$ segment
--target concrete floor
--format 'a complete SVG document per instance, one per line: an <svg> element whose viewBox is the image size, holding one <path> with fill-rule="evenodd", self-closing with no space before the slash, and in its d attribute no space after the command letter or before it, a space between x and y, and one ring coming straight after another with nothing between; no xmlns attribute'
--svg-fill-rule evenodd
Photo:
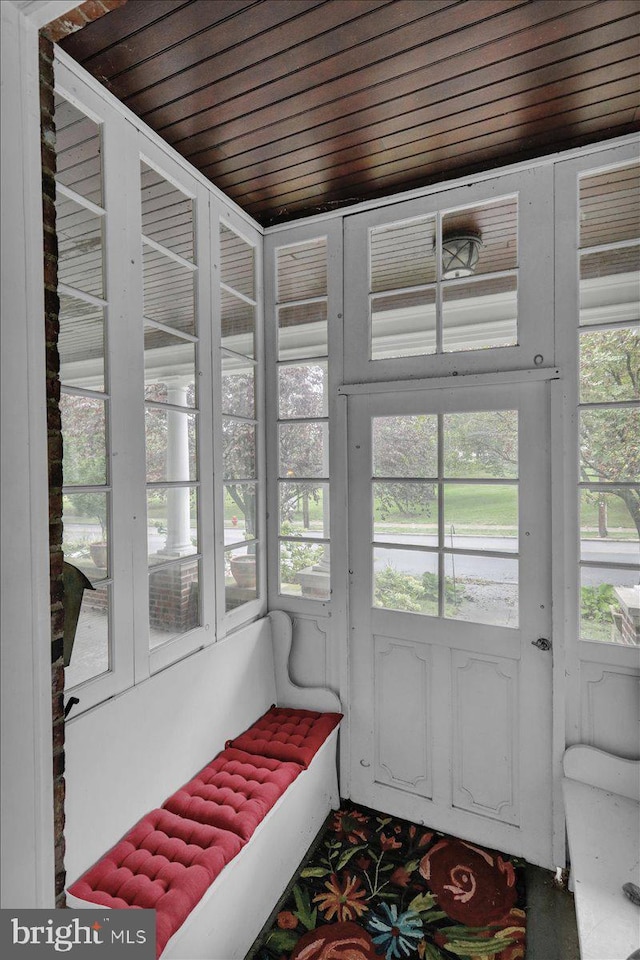
<svg viewBox="0 0 640 960"><path fill-rule="evenodd" d="M553 882L553 873L531 865L526 865L527 903L527 925L526 960L580 960L573 894L564 889L557 888Z"/></svg>

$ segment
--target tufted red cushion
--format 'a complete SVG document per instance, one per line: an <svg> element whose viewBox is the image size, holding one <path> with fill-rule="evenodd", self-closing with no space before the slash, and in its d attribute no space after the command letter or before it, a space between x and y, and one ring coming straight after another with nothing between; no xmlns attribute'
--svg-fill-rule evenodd
<svg viewBox="0 0 640 960"><path fill-rule="evenodd" d="M245 842L249 839L257 826L303 768L298 763L285 763L228 748L164 803L163 807L180 816L233 832Z"/></svg>
<svg viewBox="0 0 640 960"><path fill-rule="evenodd" d="M306 768L317 751L342 718L342 713L321 713L303 710L273 707L241 735L227 744L251 754L282 761L299 763Z"/></svg>
<svg viewBox="0 0 640 960"><path fill-rule="evenodd" d="M113 908L135 907L156 909L156 942L158 955L223 868L240 850L244 842L238 835L211 825L183 818L165 809L155 809L148 814L115 846L70 887L71 894L87 901Z"/></svg>

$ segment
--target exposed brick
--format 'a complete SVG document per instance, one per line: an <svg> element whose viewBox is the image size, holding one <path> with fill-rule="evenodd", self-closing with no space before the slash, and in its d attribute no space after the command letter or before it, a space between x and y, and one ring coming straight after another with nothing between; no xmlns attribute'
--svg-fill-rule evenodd
<svg viewBox="0 0 640 960"><path fill-rule="evenodd" d="M62 636L58 638L52 639L51 648L51 655L52 661L61 658L63 655L63 641Z"/></svg>
<svg viewBox="0 0 640 960"><path fill-rule="evenodd" d="M40 56L50 63L53 63L54 53L52 42L41 33L39 36L39 52Z"/></svg>
<svg viewBox="0 0 640 960"><path fill-rule="evenodd" d="M48 315L57 319L59 312L60 304L58 295L52 291L48 290L45 290L45 310Z"/></svg>
<svg viewBox="0 0 640 960"><path fill-rule="evenodd" d="M51 229L44 228L44 252L46 257L50 257L56 259L58 255L58 243L56 233Z"/></svg>
<svg viewBox="0 0 640 960"><path fill-rule="evenodd" d="M57 722L53 727L53 748L54 754L59 754L62 749L63 749L65 740L65 727L63 722Z"/></svg>

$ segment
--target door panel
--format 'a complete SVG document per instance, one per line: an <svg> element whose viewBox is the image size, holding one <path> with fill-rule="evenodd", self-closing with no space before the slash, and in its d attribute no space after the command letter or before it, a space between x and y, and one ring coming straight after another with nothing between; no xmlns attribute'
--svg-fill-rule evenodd
<svg viewBox="0 0 640 960"><path fill-rule="evenodd" d="M551 866L551 654L531 645L538 637L550 635L548 396L543 383L355 395L349 398L351 626L351 795L354 800Z"/></svg>

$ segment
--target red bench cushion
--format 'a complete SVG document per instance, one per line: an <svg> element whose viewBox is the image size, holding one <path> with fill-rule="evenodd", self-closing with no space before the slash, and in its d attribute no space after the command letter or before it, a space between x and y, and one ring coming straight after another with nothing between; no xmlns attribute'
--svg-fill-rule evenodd
<svg viewBox="0 0 640 960"><path fill-rule="evenodd" d="M211 825L183 818L165 809L156 809L147 814L125 837L71 886L70 893L79 898L111 908L156 908L156 937L158 955L163 950L168 940L179 927L226 864L239 852L244 842L238 835Z"/></svg>
<svg viewBox="0 0 640 960"><path fill-rule="evenodd" d="M303 768L297 763L286 763L228 748L164 803L163 808L183 817L233 832L245 842L249 839L258 825Z"/></svg>
<svg viewBox="0 0 640 960"><path fill-rule="evenodd" d="M251 754L286 762L295 762L306 768L333 729L337 726L342 718L341 713L321 713L304 710L273 707L246 731L227 745Z"/></svg>

